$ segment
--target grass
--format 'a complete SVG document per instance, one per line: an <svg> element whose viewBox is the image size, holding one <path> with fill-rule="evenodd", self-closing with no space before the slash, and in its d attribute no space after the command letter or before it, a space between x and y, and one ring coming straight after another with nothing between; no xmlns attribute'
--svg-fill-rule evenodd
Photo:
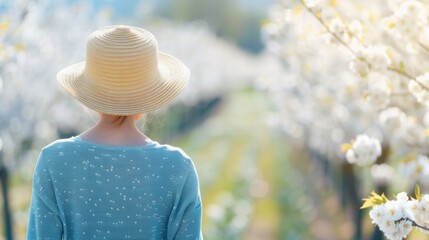
<svg viewBox="0 0 429 240"><path fill-rule="evenodd" d="M268 113L269 105L263 96L250 89L246 89L235 93L230 97L220 111L209 119L205 123L194 130L182 140L179 140L175 143L189 153L194 160L200 175L200 179L203 187L202 191L203 205L207 207L218 204L224 193L228 192L236 199L245 199L250 201L253 210L244 228L234 235L234 239L283 239L288 232L293 232L294 239L309 239L306 232L307 222L294 201L282 202L278 193L284 191L296 192L295 186L289 182L285 185L283 167L292 168L287 161L287 153L282 145L283 139L265 124L265 118ZM204 211L204 229L211 229L218 224L218 228L232 231L231 228L223 228L215 220L210 218L209 211ZM210 239L221 239L231 235L213 236L206 235ZM254 191L262 191L261 195L251 196ZM290 228L300 226L301 231L296 231ZM210 169L210 177L206 177L206 169ZM283 162L279 170L278 162ZM232 219L225 218L224 222ZM209 148L213 151L204 151ZM208 144L200 144L204 141ZM222 234L219 230L216 234ZM204 183L209 182L213 184Z"/></svg>

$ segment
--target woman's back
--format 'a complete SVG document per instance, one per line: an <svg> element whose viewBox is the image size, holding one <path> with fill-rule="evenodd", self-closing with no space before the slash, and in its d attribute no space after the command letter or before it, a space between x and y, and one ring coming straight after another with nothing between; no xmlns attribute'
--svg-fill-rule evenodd
<svg viewBox="0 0 429 240"><path fill-rule="evenodd" d="M200 239L201 208L197 174L191 159L182 150L166 145L161 145L154 141L142 146L115 146L99 144L85 141L78 137L56 141L44 148L41 153L36 167L33 185L33 195L28 235L28 239L61 239L61 235L66 239Z"/></svg>
<svg viewBox="0 0 429 240"><path fill-rule="evenodd" d="M167 239L201 239L201 203L197 175L191 159L179 149L166 145L161 145L148 139L136 126L136 122L147 113L165 106L181 93L190 78L190 71L181 61L170 55L158 51L157 42L153 34L141 28L129 26L116 25L102 27L90 34L87 40L86 60L66 67L58 73L57 80L64 90L85 106L97 112L100 117L96 125L81 134L83 138L75 137L56 141L44 148L39 156L34 175L27 239Z"/></svg>

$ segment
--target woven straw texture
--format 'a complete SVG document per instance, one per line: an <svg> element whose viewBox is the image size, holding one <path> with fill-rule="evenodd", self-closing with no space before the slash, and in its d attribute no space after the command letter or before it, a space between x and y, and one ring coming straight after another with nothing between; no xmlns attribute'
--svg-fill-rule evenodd
<svg viewBox="0 0 429 240"><path fill-rule="evenodd" d="M126 26L107 26L99 29L91 34L88 39L86 49L86 61L72 65L60 71L57 76L58 81L65 91L71 95L84 105L96 111L116 115L130 115L140 113L151 112L168 104L183 90L190 77L189 69L179 60L167 54L158 51L157 42L154 36L149 32L141 28Z"/></svg>

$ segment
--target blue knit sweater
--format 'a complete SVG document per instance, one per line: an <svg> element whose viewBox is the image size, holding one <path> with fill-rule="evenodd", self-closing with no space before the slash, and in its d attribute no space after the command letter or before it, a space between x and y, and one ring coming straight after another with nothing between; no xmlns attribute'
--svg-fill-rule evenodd
<svg viewBox="0 0 429 240"><path fill-rule="evenodd" d="M27 239L53 240L62 239L175 239L201 239L201 205L197 173L191 159L181 149L153 141L143 146L113 146L93 143L82 140L79 136L55 141L42 149L35 170L33 183Z"/></svg>

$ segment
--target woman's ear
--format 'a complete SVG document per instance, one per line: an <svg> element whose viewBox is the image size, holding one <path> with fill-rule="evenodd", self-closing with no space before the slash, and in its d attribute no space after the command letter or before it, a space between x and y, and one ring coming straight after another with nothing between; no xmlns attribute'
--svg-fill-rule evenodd
<svg viewBox="0 0 429 240"><path fill-rule="evenodd" d="M144 113L139 113L141 114L137 114L133 115L134 120L137 121L141 119L144 115Z"/></svg>

